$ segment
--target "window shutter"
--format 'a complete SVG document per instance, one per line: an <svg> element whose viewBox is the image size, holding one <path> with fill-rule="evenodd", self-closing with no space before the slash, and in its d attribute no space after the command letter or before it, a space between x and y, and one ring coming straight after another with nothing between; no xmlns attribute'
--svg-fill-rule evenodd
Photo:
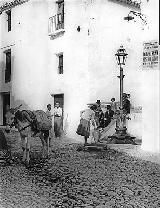
<svg viewBox="0 0 160 208"><path fill-rule="evenodd" d="M11 51L7 51L9 52L6 52L6 64L5 77L5 82L9 82L11 79Z"/></svg>
<svg viewBox="0 0 160 208"><path fill-rule="evenodd" d="M63 74L63 55L60 55L59 58L59 74Z"/></svg>
<svg viewBox="0 0 160 208"><path fill-rule="evenodd" d="M7 18L8 24L8 32L11 31L11 11L10 10L6 12L7 16L8 20Z"/></svg>
<svg viewBox="0 0 160 208"><path fill-rule="evenodd" d="M63 66L63 55L60 55L59 58L59 66Z"/></svg>

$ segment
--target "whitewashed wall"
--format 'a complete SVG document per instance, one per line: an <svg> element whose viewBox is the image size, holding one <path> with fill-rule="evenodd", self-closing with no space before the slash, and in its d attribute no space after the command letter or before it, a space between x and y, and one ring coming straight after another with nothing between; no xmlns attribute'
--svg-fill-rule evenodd
<svg viewBox="0 0 160 208"><path fill-rule="evenodd" d="M135 106L143 105L142 82L142 55L143 33L141 22L128 22L123 19L129 12L131 8L110 1L98 0L91 1L77 0L65 0L65 34L51 41L48 35L48 18L56 14L55 5L55 1L32 0L20 6L15 7L12 11L13 27L12 31L8 33L4 32L6 26L1 26L1 43L2 47L13 44L11 48L13 53L12 62L13 62L12 93L13 98L12 103L13 106L23 103L23 108L40 109L45 109L48 103L54 104L51 94L55 94L64 93L64 122L68 136L83 141L83 138L77 136L75 132L79 121L79 111L86 107L86 103L95 102L98 98L102 101L110 101L111 97L115 97L119 101L119 80L116 75L119 75L119 69L116 62L115 54L121 43L127 51L128 57L124 71L125 76L124 81L124 91L131 94L131 103ZM57 74L58 65L56 54L61 52L64 54L64 74ZM4 23L4 12L0 17L0 21ZM76 31L78 26L80 26L80 32Z"/></svg>
<svg viewBox="0 0 160 208"><path fill-rule="evenodd" d="M160 101L159 103L160 97L159 85L160 77L159 70L159 66L156 68L143 70L142 73L142 77L143 83L142 87L143 99L143 112L142 116L143 120L142 119L143 126L142 149L144 150L156 152L160 152L160 142L159 125L160 127L159 118L159 109ZM146 14L148 22L148 25L143 32L143 41L145 42L149 42L153 40L159 41L159 2L158 0L146 2L148 1L144 0L142 6L142 12Z"/></svg>

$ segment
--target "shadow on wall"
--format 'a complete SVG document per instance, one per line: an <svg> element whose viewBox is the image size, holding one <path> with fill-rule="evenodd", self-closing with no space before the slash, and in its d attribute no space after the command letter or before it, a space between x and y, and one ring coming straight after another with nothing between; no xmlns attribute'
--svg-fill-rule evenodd
<svg viewBox="0 0 160 208"><path fill-rule="evenodd" d="M64 125L63 130L63 134L66 135L67 135L67 132L69 128L68 117L68 112L65 118L64 116L64 122L63 120L64 124L63 127Z"/></svg>
<svg viewBox="0 0 160 208"><path fill-rule="evenodd" d="M4 61L0 61L0 70L4 70L5 68L5 62Z"/></svg>
<svg viewBox="0 0 160 208"><path fill-rule="evenodd" d="M132 119L128 121L128 132L132 135L136 137L138 139L142 139L142 111L132 111L132 109L129 117Z"/></svg>
<svg viewBox="0 0 160 208"><path fill-rule="evenodd" d="M10 108L15 108L21 105L22 105L20 108L20 110L32 110L23 100L17 99L19 100L14 100L14 97L13 100L13 105L12 102Z"/></svg>

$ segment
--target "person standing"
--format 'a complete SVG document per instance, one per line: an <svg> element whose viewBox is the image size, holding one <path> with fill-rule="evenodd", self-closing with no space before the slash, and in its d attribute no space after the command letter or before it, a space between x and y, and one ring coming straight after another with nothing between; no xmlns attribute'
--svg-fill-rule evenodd
<svg viewBox="0 0 160 208"><path fill-rule="evenodd" d="M104 114L101 108L101 104L100 100L97 100L96 102L96 106L95 115L96 123L97 127L102 128L103 128L104 124Z"/></svg>
<svg viewBox="0 0 160 208"><path fill-rule="evenodd" d="M54 114L54 128L55 136L56 138L61 136L62 130L62 108L61 108L59 103L57 102L55 103Z"/></svg>
<svg viewBox="0 0 160 208"><path fill-rule="evenodd" d="M107 105L107 109L104 115L104 124L106 128L110 123L113 117L114 113L114 112L115 111L111 110L111 106L109 105Z"/></svg>
<svg viewBox="0 0 160 208"><path fill-rule="evenodd" d="M130 114L130 102L126 93L124 93L123 96L123 110L126 115L129 114Z"/></svg>
<svg viewBox="0 0 160 208"><path fill-rule="evenodd" d="M84 110L80 112L80 124L77 129L76 133L79 135L84 136L84 143L86 146L87 142L88 137L89 139L90 133L90 123L92 123L93 127L94 125L96 129L95 115L95 111L97 107L94 105L91 106L87 109Z"/></svg>
<svg viewBox="0 0 160 208"><path fill-rule="evenodd" d="M49 104L47 105L47 109L46 113L47 117L50 121L52 124L52 119L53 115L51 113L51 104ZM49 131L49 148L51 145L52 131L52 127Z"/></svg>
<svg viewBox="0 0 160 208"><path fill-rule="evenodd" d="M47 109L46 113L48 118L51 119L52 119L53 114L52 116L51 111L51 104L49 104L47 105Z"/></svg>
<svg viewBox="0 0 160 208"><path fill-rule="evenodd" d="M111 110L114 111L114 115L116 111L117 110L117 106L115 100L115 98L111 98Z"/></svg>

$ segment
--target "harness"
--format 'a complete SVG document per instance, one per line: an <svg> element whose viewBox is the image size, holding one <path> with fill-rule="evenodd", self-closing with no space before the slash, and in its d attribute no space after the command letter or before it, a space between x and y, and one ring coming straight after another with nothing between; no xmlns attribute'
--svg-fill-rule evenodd
<svg viewBox="0 0 160 208"><path fill-rule="evenodd" d="M22 127L24 128L19 129L19 133L20 132L24 130L28 127L32 125L31 124L27 124L29 125Z"/></svg>
<svg viewBox="0 0 160 208"><path fill-rule="evenodd" d="M28 127L32 125L31 123L29 124L26 126L25 126L18 130L20 132L24 130ZM14 125L15 127L18 122L16 118L15 117L15 122L13 122L10 126L11 129Z"/></svg>
<svg viewBox="0 0 160 208"><path fill-rule="evenodd" d="M20 113L20 111L15 114L15 121L13 125L14 125L18 124L18 120L21 121L25 118L29 123L29 124L25 126L20 129L19 128L19 132L23 131L24 130L28 127L30 126L34 128L34 122L35 116L33 112L31 111L24 110L22 111Z"/></svg>

